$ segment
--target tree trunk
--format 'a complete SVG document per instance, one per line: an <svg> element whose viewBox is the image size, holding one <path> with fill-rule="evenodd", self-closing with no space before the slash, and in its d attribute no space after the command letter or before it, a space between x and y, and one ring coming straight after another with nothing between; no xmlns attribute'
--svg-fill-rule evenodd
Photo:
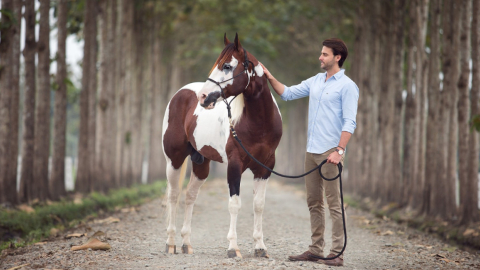
<svg viewBox="0 0 480 270"><path fill-rule="evenodd" d="M26 24L25 45L23 53L25 61L24 60L25 70L25 86L24 95L23 118L22 155L21 178L21 187L20 194L22 201L30 201L36 198L35 185L33 175L35 122L35 100L36 96L35 81L35 54L36 50L35 31L35 0L25 0L25 18Z"/></svg>
<svg viewBox="0 0 480 270"><path fill-rule="evenodd" d="M17 171L19 151L19 118L20 86L20 42L21 22L23 1L14 1L14 12L17 23L13 25L13 29L12 60L11 64L12 70L12 87L11 85L12 93L10 107L11 110L10 115L11 119L10 124L11 129L9 142L10 148L10 161L9 171L6 180L5 192L6 196L6 200L12 203L18 203L17 180Z"/></svg>
<svg viewBox="0 0 480 270"><path fill-rule="evenodd" d="M0 203L7 202L8 195L6 191L8 184L8 174L10 166L12 166L10 158L11 147L9 143L9 140L11 132L11 102L13 94L12 89L12 69L13 29L13 4L11 0L1 2L1 9L4 12L1 17L1 25L6 27L1 29L0 56L0 191Z"/></svg>
<svg viewBox="0 0 480 270"><path fill-rule="evenodd" d="M100 80L101 84L99 90L99 99L97 113L97 124L98 174L95 180L95 189L101 191L107 191L112 184L113 177L111 165L112 155L111 142L113 141L110 136L112 129L112 113L115 101L112 86L112 71L114 67L112 64L112 48L113 42L112 38L113 34L112 27L112 10L113 0L107 0L102 3L100 14L100 21L99 21L101 33L100 54L101 63L100 68Z"/></svg>
<svg viewBox="0 0 480 270"><path fill-rule="evenodd" d="M132 86L133 58L134 60L133 47L133 26L134 6L132 1L123 1L123 23L124 39L125 41L122 54L125 59L125 68L124 66L125 79L122 92L124 95L123 125L122 140L123 145L122 160L122 180L123 186L130 186L132 183L132 157L133 153L132 148L131 128L132 117L130 111L131 101L133 93Z"/></svg>
<svg viewBox="0 0 480 270"><path fill-rule="evenodd" d="M75 182L75 190L78 192L87 193L93 190L92 179L95 166L95 124L96 84L96 78L97 74L96 67L96 54L97 16L97 1L93 0L86 0L84 18L84 58L82 68L82 90L80 94L80 119L79 136L78 161L77 178Z"/></svg>
<svg viewBox="0 0 480 270"><path fill-rule="evenodd" d="M413 184L410 191L413 196L410 196L409 207L416 210L420 209L423 194L422 190L425 176L425 145L426 129L425 125L426 121L426 108L425 104L427 93L427 78L428 66L425 48L426 34L427 30L428 12L429 0L419 0L415 11L417 19L415 28L417 33L416 42L416 50L417 54L416 61L416 73L415 78L416 92L416 96L418 99L416 103L417 108L416 109L415 122L416 126L415 130L416 134L416 154L418 162L416 173Z"/></svg>
<svg viewBox="0 0 480 270"><path fill-rule="evenodd" d="M387 164L389 163L389 169L384 171L389 173L384 175L384 179L391 178L391 188L388 197L392 201L400 203L401 199L401 194L397 191L401 190L401 172L400 168L401 164L400 159L400 155L401 117L400 119L402 103L403 67L404 63L403 59L404 45L404 19L402 15L405 11L405 3L401 0L395 0L394 5L393 18L394 22L393 35L394 42L393 40L394 47L392 51L393 55L390 62L390 73L389 94L390 106L388 118L388 132L387 143L385 144L386 150L388 153Z"/></svg>
<svg viewBox="0 0 480 270"><path fill-rule="evenodd" d="M415 26L418 19L419 19L416 13L416 2L412 0L409 3L409 16L410 20L408 38L408 51L406 80L407 82L407 96L405 102L404 138L403 153L403 192L401 206L407 206L411 197L411 193L416 182L415 179L418 167L418 149L416 129L417 102L419 102L418 97L419 93L414 91L414 75L415 73L413 67L415 59L416 40L419 33L416 32Z"/></svg>
<svg viewBox="0 0 480 270"><path fill-rule="evenodd" d="M162 130L163 118L168 100L165 94L165 84L163 80L163 75L166 71L162 62L163 54L162 41L160 35L158 34L161 26L159 18L154 21L153 41L152 82L151 107L151 119L150 124L151 128L149 154L148 169L148 182L151 183L157 180L164 179L166 176L166 161L163 153Z"/></svg>
<svg viewBox="0 0 480 270"><path fill-rule="evenodd" d="M431 19L430 24L430 37L431 43L430 47L431 51L429 56L428 89L428 104L426 144L426 153L425 180L423 190L422 213L429 213L431 199L435 198L439 191L434 189L439 185L435 185L438 175L438 169L437 167L439 162L438 143L438 127L441 126L439 115L439 107L440 83L439 78L440 66L440 34L439 34L441 15L441 0L432 0L430 10L430 15Z"/></svg>
<svg viewBox="0 0 480 270"><path fill-rule="evenodd" d="M446 219L451 219L455 213L455 179L450 174L452 167L456 167L455 164L449 164L452 162L449 156L450 143L457 145L449 141L450 137L448 133L453 132L449 127L455 124L456 120L451 117L452 113L451 109L456 98L456 84L458 80L459 71L458 70L459 66L458 62L459 56L459 17L458 13L459 5L455 4L457 2L450 0L446 0L443 5L444 7L442 17L443 22L442 27L444 39L443 40L443 73L444 77L443 84L443 91L440 92L439 115L441 124L437 132L438 136L437 147L438 151L437 155L441 159L437 165L437 178L436 183L432 188L432 193L433 199L430 203L430 215L434 217L439 216Z"/></svg>
<svg viewBox="0 0 480 270"><path fill-rule="evenodd" d="M461 21L461 10L465 3L459 6L456 2L453 4L452 11L451 22L448 23L453 26L453 40L451 50L453 50L444 52L455 58L450 59L452 62L451 69L452 67L451 80L448 84L450 88L444 89L447 91L448 99L449 117L450 119L448 135L447 173L448 183L446 186L451 189L446 193L447 211L448 216L444 218L451 218L456 215L457 187L458 180L457 173L458 151L458 119L457 112L458 92L457 85L460 74L460 43Z"/></svg>
<svg viewBox="0 0 480 270"><path fill-rule="evenodd" d="M66 86L65 80L66 78L66 44L67 30L66 26L67 22L67 13L68 11L67 0L60 0L58 3L58 21L57 19L58 37L57 66L57 74L56 81L58 88L55 92L54 130L54 147L52 155L52 165L50 187L50 192L52 200L58 200L66 194L65 185L65 165L66 143L66 117L67 113Z"/></svg>
<svg viewBox="0 0 480 270"><path fill-rule="evenodd" d="M466 171L462 176L459 171L460 183L460 210L459 212L461 224L467 224L480 221L478 206L478 177L479 155L478 132L469 129L467 122L467 128L462 131L467 131L468 141L467 149L468 151L468 156L466 160L462 160L462 155L465 155L464 150L463 140L460 140L460 153L459 158L460 172L463 168L463 162L466 166ZM480 86L480 56L479 52L480 46L480 1L474 0L472 11L471 53L472 65L472 87L469 101L467 96L467 104L459 105L459 109L465 106L470 106L470 120L474 116L479 114L479 102L480 98L479 94ZM467 6L467 11L471 10ZM466 85L468 90L468 81ZM464 137L460 134L460 138ZM462 70L462 75L465 73ZM468 68L468 61L466 65ZM464 18L464 24L466 19Z"/></svg>
<svg viewBox="0 0 480 270"><path fill-rule="evenodd" d="M49 39L50 29L49 20L50 0L40 0L40 25L39 38L37 46L38 52L38 90L36 103L34 150L35 154L34 161L34 174L35 188L39 199L43 201L49 198L49 169L50 137L50 61L50 44Z"/></svg>
<svg viewBox="0 0 480 270"><path fill-rule="evenodd" d="M115 87L116 96L115 94L116 106L116 123L115 146L115 151L116 153L114 161L115 180L116 186L120 187L124 186L123 181L122 170L123 148L123 142L124 120L123 116L125 99L124 87L125 81L125 67L124 46L124 42L116 42L115 51L116 62L115 75L116 89ZM125 16L124 11L123 4L117 6L118 17L117 20L118 22L116 26L115 32L117 40L123 40L124 26L123 20Z"/></svg>

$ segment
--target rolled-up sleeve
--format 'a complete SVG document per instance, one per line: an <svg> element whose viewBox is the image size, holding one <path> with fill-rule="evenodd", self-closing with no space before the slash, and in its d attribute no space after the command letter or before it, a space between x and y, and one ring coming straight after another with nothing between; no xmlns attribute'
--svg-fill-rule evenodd
<svg viewBox="0 0 480 270"><path fill-rule="evenodd" d="M284 92L280 97L284 100L286 101L293 100L309 96L310 92L311 85L314 83L316 76L314 76L310 78L301 82L300 84L289 87L285 86L284 91Z"/></svg>
<svg viewBox="0 0 480 270"><path fill-rule="evenodd" d="M359 94L359 90L357 86L354 82L352 82L345 85L342 92L342 105L343 123L342 130L353 134L356 127L356 117L358 105Z"/></svg>

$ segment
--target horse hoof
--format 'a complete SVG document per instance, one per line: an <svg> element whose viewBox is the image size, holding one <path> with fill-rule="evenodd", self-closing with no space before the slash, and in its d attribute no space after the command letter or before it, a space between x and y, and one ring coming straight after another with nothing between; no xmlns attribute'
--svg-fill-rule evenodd
<svg viewBox="0 0 480 270"><path fill-rule="evenodd" d="M182 248L182 253L187 254L193 254L193 249L191 245L183 245Z"/></svg>
<svg viewBox="0 0 480 270"><path fill-rule="evenodd" d="M236 257L242 258L242 256L239 250L231 249L233 250L227 250L227 254L229 258L233 258Z"/></svg>
<svg viewBox="0 0 480 270"><path fill-rule="evenodd" d="M267 252L267 250L263 249L255 249L254 256L256 257L260 257L269 258L269 256Z"/></svg>
<svg viewBox="0 0 480 270"><path fill-rule="evenodd" d="M176 254L176 245L170 245L166 244L166 253L169 254Z"/></svg>

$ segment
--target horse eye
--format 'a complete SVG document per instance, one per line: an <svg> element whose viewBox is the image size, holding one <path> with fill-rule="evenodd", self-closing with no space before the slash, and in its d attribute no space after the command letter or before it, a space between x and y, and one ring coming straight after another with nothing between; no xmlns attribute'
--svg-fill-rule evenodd
<svg viewBox="0 0 480 270"><path fill-rule="evenodd" d="M223 67L224 70L230 70L231 68L230 64L224 64Z"/></svg>

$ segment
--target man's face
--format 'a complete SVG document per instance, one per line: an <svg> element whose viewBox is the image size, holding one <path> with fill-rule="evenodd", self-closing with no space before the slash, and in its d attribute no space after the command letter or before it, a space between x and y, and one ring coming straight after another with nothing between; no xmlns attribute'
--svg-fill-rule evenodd
<svg viewBox="0 0 480 270"><path fill-rule="evenodd" d="M329 70L336 65L338 65L338 61L342 58L341 57L340 55L334 56L333 51L331 48L324 46L322 48L321 56L320 54L319 60L321 64L321 68L327 71Z"/></svg>

